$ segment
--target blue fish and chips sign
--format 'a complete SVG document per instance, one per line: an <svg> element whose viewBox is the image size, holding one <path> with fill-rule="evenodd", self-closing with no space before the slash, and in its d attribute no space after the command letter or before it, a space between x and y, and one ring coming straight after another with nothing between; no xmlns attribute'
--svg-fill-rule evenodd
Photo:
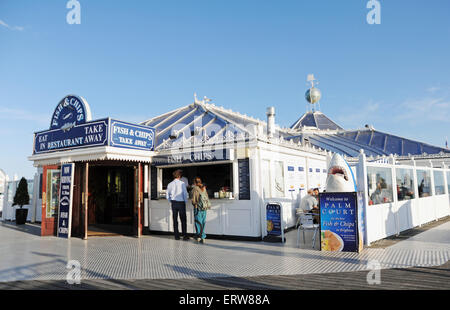
<svg viewBox="0 0 450 310"><path fill-rule="evenodd" d="M116 120L109 118L91 121L91 115L90 108L86 101L81 97L73 95L68 95L60 101L53 114L50 129L48 130L35 133L34 142L33 154L40 154L58 151L100 146L108 146L141 150L150 151L154 150L155 129L150 127Z"/></svg>
<svg viewBox="0 0 450 310"><path fill-rule="evenodd" d="M73 190L74 170L74 166L73 162L68 164L62 164L61 168L60 189L59 205L58 220L58 224L57 233L58 237L66 238L70 238L71 232L72 207L73 199Z"/></svg>
<svg viewBox="0 0 450 310"><path fill-rule="evenodd" d="M108 145L108 134L109 124L108 126L109 119L105 119L86 123L80 125L76 125L69 129L54 129L35 133L34 146L33 154L48 153L48 152L57 151L65 149L73 149Z"/></svg>
<svg viewBox="0 0 450 310"><path fill-rule="evenodd" d="M152 150L154 142L154 136L155 132L154 129L147 126L137 125L115 120L111 120L110 124L111 130L111 134L110 145L116 147L129 148L147 150Z"/></svg>
<svg viewBox="0 0 450 310"><path fill-rule="evenodd" d="M362 245L358 227L358 209L357 196L356 192L352 192L346 193L342 192L330 193L327 192L319 194L320 206L321 251L328 251L358 252L362 249Z"/></svg>

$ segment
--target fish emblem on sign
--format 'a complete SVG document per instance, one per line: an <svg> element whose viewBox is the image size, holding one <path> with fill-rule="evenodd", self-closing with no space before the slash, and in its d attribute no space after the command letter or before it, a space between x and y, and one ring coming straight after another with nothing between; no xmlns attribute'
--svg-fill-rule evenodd
<svg viewBox="0 0 450 310"><path fill-rule="evenodd" d="M55 109L52 117L51 122L50 129L62 129L65 133L77 125L83 124L91 120L91 115L90 108L86 100L80 96L72 95L68 95L61 100Z"/></svg>

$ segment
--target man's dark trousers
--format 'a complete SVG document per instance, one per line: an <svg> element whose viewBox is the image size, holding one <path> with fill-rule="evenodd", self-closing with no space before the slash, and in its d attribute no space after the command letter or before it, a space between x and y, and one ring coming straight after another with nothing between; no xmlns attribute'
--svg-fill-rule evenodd
<svg viewBox="0 0 450 310"><path fill-rule="evenodd" d="M171 201L172 207L173 222L174 228L174 232L175 238L179 239L178 220L178 215L180 216L182 231L183 236L187 236L187 232L186 211L186 206L184 201Z"/></svg>

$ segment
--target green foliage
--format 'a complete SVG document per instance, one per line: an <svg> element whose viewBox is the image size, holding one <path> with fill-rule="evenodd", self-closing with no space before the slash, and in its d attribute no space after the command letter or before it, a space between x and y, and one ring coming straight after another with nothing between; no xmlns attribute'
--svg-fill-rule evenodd
<svg viewBox="0 0 450 310"><path fill-rule="evenodd" d="M14 197L13 204L14 205L19 205L21 209L23 205L28 205L29 203L30 197L29 197L27 180L26 180L23 176L20 181Z"/></svg>

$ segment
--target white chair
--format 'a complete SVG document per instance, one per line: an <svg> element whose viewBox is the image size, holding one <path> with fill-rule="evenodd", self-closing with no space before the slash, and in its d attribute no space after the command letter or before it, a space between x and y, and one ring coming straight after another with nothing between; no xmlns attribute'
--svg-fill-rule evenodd
<svg viewBox="0 0 450 310"><path fill-rule="evenodd" d="M303 232L303 239L305 244L306 244L305 235L305 230L314 230L314 232L312 240L312 245L313 249L315 248L315 244L317 233L319 229L320 224L314 224L314 216L318 214L313 213L297 212L298 216L297 224L296 225L298 226L297 231L297 247L299 247L300 231L301 229Z"/></svg>

